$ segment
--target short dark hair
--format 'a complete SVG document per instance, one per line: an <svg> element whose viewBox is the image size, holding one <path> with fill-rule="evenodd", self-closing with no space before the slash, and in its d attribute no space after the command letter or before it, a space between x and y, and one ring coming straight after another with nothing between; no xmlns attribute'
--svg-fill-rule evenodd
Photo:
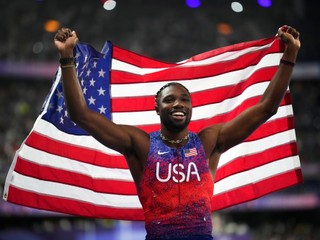
<svg viewBox="0 0 320 240"><path fill-rule="evenodd" d="M170 82L166 84L160 88L157 92L155 96L155 105L158 106L159 104L159 96L162 91L166 88L170 86L179 86L184 88L188 93L190 96L190 93L188 89L183 85L177 82Z"/></svg>

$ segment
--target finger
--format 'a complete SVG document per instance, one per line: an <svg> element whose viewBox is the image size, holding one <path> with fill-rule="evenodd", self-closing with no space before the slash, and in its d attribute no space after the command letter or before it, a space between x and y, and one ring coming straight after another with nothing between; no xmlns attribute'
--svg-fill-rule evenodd
<svg viewBox="0 0 320 240"><path fill-rule="evenodd" d="M72 30L71 35L75 40L74 39L75 44L77 44L79 40L75 31L73 31Z"/></svg>
<svg viewBox="0 0 320 240"><path fill-rule="evenodd" d="M61 29L61 32L67 36L70 36L72 32L70 28L65 28L65 27Z"/></svg>
<svg viewBox="0 0 320 240"><path fill-rule="evenodd" d="M65 40L65 38L62 34L58 33L57 33L54 38L55 42L56 41L64 42Z"/></svg>
<svg viewBox="0 0 320 240"><path fill-rule="evenodd" d="M296 30L290 26L289 25L286 32L291 34L292 35Z"/></svg>
<svg viewBox="0 0 320 240"><path fill-rule="evenodd" d="M59 29L54 38L56 40L63 42L65 42L67 38L71 36L72 34L72 33L71 29L67 28L63 28Z"/></svg>
<svg viewBox="0 0 320 240"><path fill-rule="evenodd" d="M298 39L300 35L299 30L298 32L295 28L291 28L290 30L290 34L296 39Z"/></svg>
<svg viewBox="0 0 320 240"><path fill-rule="evenodd" d="M298 39L300 35L300 33L294 28L289 26L287 30L287 32L291 34L295 39Z"/></svg>
<svg viewBox="0 0 320 240"><path fill-rule="evenodd" d="M279 28L280 29L282 30L280 31L286 32L289 27L288 25L284 25Z"/></svg>
<svg viewBox="0 0 320 240"><path fill-rule="evenodd" d="M287 35L286 36L287 32L286 33L287 29L286 28L282 28L282 27L278 29L278 36L283 43L288 43L289 41L289 39ZM283 31L284 30L286 31Z"/></svg>
<svg viewBox="0 0 320 240"><path fill-rule="evenodd" d="M284 31L283 27L279 27L281 28L278 28L278 31L276 36L280 37L281 39L283 37Z"/></svg>
<svg viewBox="0 0 320 240"><path fill-rule="evenodd" d="M71 37L73 37L77 38L77 35L75 31L72 31L70 34Z"/></svg>

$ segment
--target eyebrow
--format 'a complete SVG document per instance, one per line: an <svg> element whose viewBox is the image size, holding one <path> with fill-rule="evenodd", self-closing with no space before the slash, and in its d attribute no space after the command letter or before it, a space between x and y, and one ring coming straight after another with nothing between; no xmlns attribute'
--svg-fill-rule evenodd
<svg viewBox="0 0 320 240"><path fill-rule="evenodd" d="M187 97L191 99L191 95L187 93L183 93L179 95L171 94L169 94L162 97L162 99L165 99L171 97L178 97L176 98L181 97Z"/></svg>

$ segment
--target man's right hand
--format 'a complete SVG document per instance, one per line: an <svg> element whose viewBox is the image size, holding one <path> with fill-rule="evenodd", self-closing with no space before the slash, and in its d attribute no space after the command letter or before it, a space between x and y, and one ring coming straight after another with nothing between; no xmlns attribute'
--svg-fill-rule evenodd
<svg viewBox="0 0 320 240"><path fill-rule="evenodd" d="M68 28L59 29L54 38L54 43L59 52L61 56L62 57L66 58L67 57L73 57L73 50L75 46L79 40L76 34L76 32Z"/></svg>

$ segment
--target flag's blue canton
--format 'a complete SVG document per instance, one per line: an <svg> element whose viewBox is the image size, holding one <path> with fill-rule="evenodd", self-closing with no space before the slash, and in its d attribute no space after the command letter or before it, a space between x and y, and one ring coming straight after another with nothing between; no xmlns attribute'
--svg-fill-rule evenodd
<svg viewBox="0 0 320 240"><path fill-rule="evenodd" d="M110 75L112 48L111 43L107 42L103 49L103 53L98 52L88 44L78 43L75 49L75 55L77 67L77 73L85 99L89 108L104 115L109 118L111 118L110 103ZM52 89L48 96L49 96L44 105L46 113L42 117L43 119L49 121L62 131L72 134L81 135L87 135L86 131L80 128L73 122L69 118L64 99L61 79L55 79L60 82L56 86L56 87ZM49 100L49 104L45 104L48 102Z"/></svg>

